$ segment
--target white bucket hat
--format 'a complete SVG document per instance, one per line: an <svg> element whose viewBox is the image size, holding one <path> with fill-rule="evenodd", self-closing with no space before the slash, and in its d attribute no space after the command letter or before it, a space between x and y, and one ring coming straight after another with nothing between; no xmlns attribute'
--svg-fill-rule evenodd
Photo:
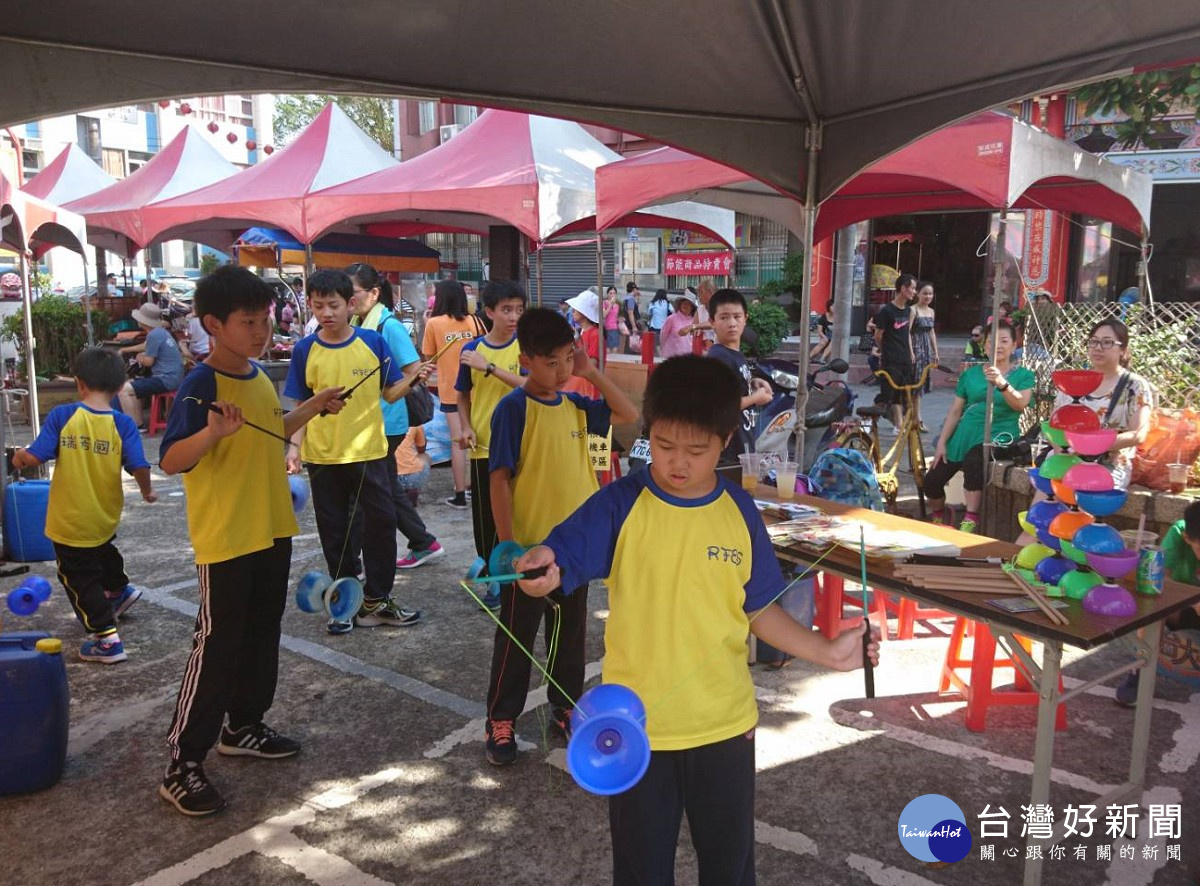
<svg viewBox="0 0 1200 886"><path fill-rule="evenodd" d="M162 325L162 313L160 308L151 302L140 306L131 313L134 320L141 324L153 327Z"/></svg>
<svg viewBox="0 0 1200 886"><path fill-rule="evenodd" d="M584 290L574 297L566 300L569 306L580 313L593 323L598 324L600 320L598 295L590 290Z"/></svg>

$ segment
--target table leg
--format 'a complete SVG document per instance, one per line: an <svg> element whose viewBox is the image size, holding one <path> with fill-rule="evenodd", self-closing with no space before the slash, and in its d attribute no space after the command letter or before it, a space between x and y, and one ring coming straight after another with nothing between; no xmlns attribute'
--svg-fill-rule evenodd
<svg viewBox="0 0 1200 886"><path fill-rule="evenodd" d="M1144 784L1152 711L1158 652L1163 624L1160 620L1146 627L1138 642L1139 657L1144 656L1145 663L1140 671L1137 700L1135 709L1130 761L1129 782L1133 796L1140 799Z"/></svg>
<svg viewBox="0 0 1200 886"><path fill-rule="evenodd" d="M823 572L820 577L822 600L822 606L818 607L817 620L817 629L828 639L834 639L841 633L844 592L844 578L829 572Z"/></svg>
<svg viewBox="0 0 1200 886"><path fill-rule="evenodd" d="M1056 716L1059 698L1058 687L1062 653L1062 643L1054 641L1043 641L1043 661L1040 675L1033 676L1039 695L1038 713L1030 805L1048 804ZM1041 879L1043 862L1041 858L1028 858L1025 863L1023 883L1027 886L1039 886ZM1031 839L1027 845L1033 845L1036 841Z"/></svg>

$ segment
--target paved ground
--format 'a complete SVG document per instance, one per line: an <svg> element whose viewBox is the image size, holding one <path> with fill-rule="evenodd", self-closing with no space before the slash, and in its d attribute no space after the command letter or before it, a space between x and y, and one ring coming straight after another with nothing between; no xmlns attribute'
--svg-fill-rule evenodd
<svg viewBox="0 0 1200 886"><path fill-rule="evenodd" d="M120 541L133 579L148 591L121 629L131 660L111 668L66 659L71 691L71 747L62 783L35 795L0 798L0 882L264 884L455 884L569 882L600 885L610 879L605 803L579 790L561 768L562 743L544 735L544 691L535 690L519 727L525 750L518 765L500 771L483 762L482 719L492 623L455 583L473 556L468 515L436 504L449 487L448 470L439 469L421 510L450 553L438 562L399 576L396 597L425 611L424 623L411 629L367 629L331 638L317 619L290 607L285 617L281 680L270 723L304 742L302 755L280 763L211 756L208 772L230 801L226 812L206 820L185 820L156 796L172 704L188 649L196 598L179 479L158 477L161 502L144 505L130 483ZM935 695L948 624L922 623L918 640L885 643L874 701L864 700L861 676L824 673L798 662L780 671L753 668L763 716L758 736L758 869L762 884L869 884L1019 883L1023 850L1020 806L1028 799L1033 709L993 712L986 734L965 731L961 702ZM1200 869L1190 816L1200 805L1195 775L1200 754L1200 710L1183 687L1169 684L1159 692L1150 751L1147 803L1183 804L1182 840L1147 839L1144 819L1130 844L1139 861L1119 858L1121 842L1098 837L1068 843L1067 859L1047 861L1045 883L1184 884ZM1132 719L1102 686L1069 703L1069 730L1059 735L1052 798L1058 818L1068 803L1085 804L1124 778L1118 758L1127 746ZM1003 807L1013 820L1008 839L989 838L997 858L981 861L978 850L949 869L932 868L904 853L895 834L899 813L912 798L924 793L942 793L959 803L979 844L978 814ZM30 619L5 618L6 629L46 629L74 651L82 637L58 588L50 603ZM605 590L593 588L588 660L598 675L606 610ZM302 518L293 574L321 564L310 508ZM1099 660L1071 660L1067 682L1100 672L1118 660L1108 652ZM695 883L695 868L685 835L679 855L680 883ZM946 407L944 391L927 400L927 423L937 427ZM1112 843L1112 862L1096 861L1096 845ZM1181 844L1184 862L1166 860L1167 843ZM1087 861L1073 860L1075 842L1086 847ZM53 578L50 564L35 564L36 571ZM1140 858L1153 845L1157 858Z"/></svg>

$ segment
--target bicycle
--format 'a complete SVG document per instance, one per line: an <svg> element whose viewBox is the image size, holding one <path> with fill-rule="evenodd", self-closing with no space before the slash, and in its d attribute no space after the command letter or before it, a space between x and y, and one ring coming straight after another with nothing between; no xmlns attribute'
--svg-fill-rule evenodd
<svg viewBox="0 0 1200 886"><path fill-rule="evenodd" d="M924 385L934 365L941 371L949 373L954 372L941 364L929 364L925 366L916 382L909 385L898 385L886 370L876 370L875 375L885 379L891 388L904 394L903 421L896 438L885 453L879 438L879 419L887 415L890 407L876 405L861 407L854 411L859 421L843 423L844 429L835 439L835 445L863 452L874 465L878 482L889 512L895 514L899 489L898 470L902 454L907 450L910 467L916 486L921 519L927 517L923 485L925 473L925 456L913 401L914 392ZM870 431L864 429L862 420L870 420Z"/></svg>

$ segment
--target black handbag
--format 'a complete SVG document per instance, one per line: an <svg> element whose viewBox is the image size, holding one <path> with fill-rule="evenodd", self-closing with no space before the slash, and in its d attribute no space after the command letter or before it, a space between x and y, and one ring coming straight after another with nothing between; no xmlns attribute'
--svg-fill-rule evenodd
<svg viewBox="0 0 1200 886"><path fill-rule="evenodd" d="M432 396L424 382L420 381L415 383L405 397L405 402L408 413L409 427L421 426L433 420L434 414L434 404Z"/></svg>

